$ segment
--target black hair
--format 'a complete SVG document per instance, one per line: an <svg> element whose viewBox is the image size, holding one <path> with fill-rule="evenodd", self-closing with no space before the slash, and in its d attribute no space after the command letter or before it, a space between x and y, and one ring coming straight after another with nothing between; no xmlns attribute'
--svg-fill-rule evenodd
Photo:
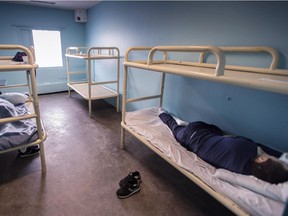
<svg viewBox="0 0 288 216"><path fill-rule="evenodd" d="M251 164L251 169L252 175L253 175L258 178L267 182L274 184L282 183L288 181L288 171L280 162L273 160L270 158L265 161L260 163L253 160Z"/></svg>

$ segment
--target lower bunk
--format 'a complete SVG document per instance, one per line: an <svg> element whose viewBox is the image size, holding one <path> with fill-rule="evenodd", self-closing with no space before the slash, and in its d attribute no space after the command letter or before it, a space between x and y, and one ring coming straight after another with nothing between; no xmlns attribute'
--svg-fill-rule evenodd
<svg viewBox="0 0 288 216"><path fill-rule="evenodd" d="M223 169L217 169L199 158L192 152L188 151L183 147L174 139L173 135L169 129L159 118L159 108L151 108L130 112L126 112L124 120L121 123L122 128L121 147L124 148L125 131L127 131L137 138L147 146L199 186L221 203L237 215L257 215L282 216L288 196L288 182L280 184L271 184L260 180L254 177L237 174Z"/></svg>
<svg viewBox="0 0 288 216"><path fill-rule="evenodd" d="M44 151L44 142L47 136L45 131L43 125L42 121L40 121L40 127L37 123L37 115L34 110L33 102L28 99L25 94L19 93L6 93L0 95L0 154L12 151L26 149L31 146L39 145L40 151L40 155L42 168L42 172L45 173L46 171L46 163Z"/></svg>

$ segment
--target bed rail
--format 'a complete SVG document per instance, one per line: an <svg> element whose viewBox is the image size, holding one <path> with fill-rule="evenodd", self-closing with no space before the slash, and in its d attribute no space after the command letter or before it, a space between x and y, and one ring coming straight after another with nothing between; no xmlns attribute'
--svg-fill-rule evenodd
<svg viewBox="0 0 288 216"><path fill-rule="evenodd" d="M245 53L250 52L250 53L254 52L262 52L270 54L272 58L272 63L271 61L270 68L271 70L275 70L278 66L279 62L279 52L275 49L271 47L261 46L263 47L250 46L252 47L218 47L225 52L241 52Z"/></svg>
<svg viewBox="0 0 288 216"><path fill-rule="evenodd" d="M214 54L217 60L217 62L215 70L215 76L219 76L224 74L225 58L223 51L219 48L215 46L157 46L152 48L148 56L148 60L147 65L149 66L153 64L154 62L154 56L155 52L159 51L163 51L167 57L167 52L205 52L205 53L209 52Z"/></svg>
<svg viewBox="0 0 288 216"><path fill-rule="evenodd" d="M25 52L27 54L28 58L28 63L32 65L34 64L34 56L30 49L26 47L21 45L5 44L1 44L0 46L0 50L21 50Z"/></svg>
<svg viewBox="0 0 288 216"><path fill-rule="evenodd" d="M92 58L96 56L100 59L101 55L105 58L109 56L111 57L115 56L116 57L120 57L120 52L118 48L116 47L68 47L66 50L66 56L70 56L82 58Z"/></svg>
<svg viewBox="0 0 288 216"><path fill-rule="evenodd" d="M132 68L136 68L153 71L167 73L194 78L235 85L278 93L284 94L288 94L288 69L277 69L279 58L279 54L276 49L269 47L236 47L192 46L158 46L156 47L134 47L130 48L126 51L124 64ZM240 66L226 64L225 55L232 52L241 53L266 53L272 56L272 60L268 68L262 67ZM177 52L196 53L200 53L198 61L189 61L186 59L180 60L176 60L172 54ZM146 60L134 60L131 56L132 51L136 53L136 51L149 51L149 54L146 56ZM205 62L205 55L208 53L212 53L216 57L217 63L215 64ZM162 59L158 60L158 53L163 55ZM155 57L157 52L157 58Z"/></svg>
<svg viewBox="0 0 288 216"><path fill-rule="evenodd" d="M279 62L279 52L275 49L274 48L265 46L261 47L252 46L250 47L240 47L236 46L238 47L218 47L225 53L266 53L270 55L272 59L269 68L263 68L251 67L243 66L229 65L225 65L225 69L251 72L260 73L265 73L275 75L281 75L288 76L287 72L279 70L277 70ZM205 63L205 67L209 67L213 68L216 66L213 64L207 64L205 61L205 57L207 54L207 52L201 52L199 58L199 63Z"/></svg>

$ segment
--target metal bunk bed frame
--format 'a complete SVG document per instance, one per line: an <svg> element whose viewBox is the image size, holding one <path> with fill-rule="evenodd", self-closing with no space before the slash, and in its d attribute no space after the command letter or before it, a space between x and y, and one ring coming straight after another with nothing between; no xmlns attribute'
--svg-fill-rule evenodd
<svg viewBox="0 0 288 216"><path fill-rule="evenodd" d="M28 103L33 104L31 108L28 104L28 107L33 110L30 110L31 114L20 116L5 118L0 119L0 123L3 124L14 121L17 121L25 119L31 119L29 118L35 119L37 127L38 138L36 141L15 147L0 151L0 154L8 152L38 144L40 147L40 154L42 170L42 173L46 173L46 162L44 148L44 141L46 140L47 136L40 116L39 103L37 89L36 74L36 70L38 67L34 60L34 48L29 49L21 45L13 45L7 44L5 45L0 45L0 50L18 50L22 51L26 53L28 57L28 64L7 64L6 62L10 61L14 56L1 56L0 61L4 61L4 64L0 64L0 72L4 72L25 71L26 73L26 83L22 84L17 84L11 85L1 86L2 89L7 88L13 88L24 87L28 88L29 92L29 98Z"/></svg>
<svg viewBox="0 0 288 216"><path fill-rule="evenodd" d="M237 215L249 215L249 213L230 199L222 194L219 193L200 179L200 178L180 167L172 161L163 153L140 135L132 130L125 122L126 107L128 103L153 99L159 99L159 107L162 107L165 77L165 73L169 73L177 75L219 82L251 88L274 92L282 94L288 94L288 70L284 70L276 69L279 61L279 56L278 51L270 47L226 47L204 46L158 46L154 47L132 47L127 50L125 54L124 69L123 95L122 108L121 135L121 148L125 148L125 130L134 136L152 150L203 189L213 197ZM127 90L128 68L135 68L158 72L162 72L162 80L158 95L134 98L127 98ZM273 59L269 68L262 68L225 65L225 52L264 52L270 54ZM199 62L187 62L175 60L168 60L168 56L169 52L183 52L200 53L199 58ZM130 60L129 58L132 52L144 52L149 52L147 60ZM205 63L205 55L211 52L215 57L218 63L214 64ZM162 60L155 60L155 53L162 53Z"/></svg>
<svg viewBox="0 0 288 216"><path fill-rule="evenodd" d="M69 96L71 96L71 89L75 91L85 99L88 100L89 112L90 118L92 114L92 100L102 99L116 97L116 105L117 113L119 110L119 87L120 65L120 50L116 47L89 47L91 48L83 47L68 47L65 54L67 67L68 91ZM100 82L96 82L92 81L91 72L92 72L91 61L96 60L100 60L103 59L116 59L117 61L116 79L107 81ZM87 71L71 71L70 61L69 60L70 58L74 58L86 60L88 65ZM86 74L87 81L76 81L72 82L70 76L74 74ZM107 84L116 84L116 89L115 91L104 85Z"/></svg>

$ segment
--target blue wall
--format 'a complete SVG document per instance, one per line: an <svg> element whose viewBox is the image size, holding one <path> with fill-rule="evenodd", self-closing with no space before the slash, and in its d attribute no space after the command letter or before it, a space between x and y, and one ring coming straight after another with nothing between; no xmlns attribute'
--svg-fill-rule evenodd
<svg viewBox="0 0 288 216"><path fill-rule="evenodd" d="M61 35L64 67L54 68L41 68L37 70L37 80L39 93L44 93L67 90L67 81L65 55L64 57L66 48L70 46L85 46L85 24L81 23L74 23L74 12L71 10L63 10L48 8L30 6L7 3L0 2L0 44L21 44L21 39L19 36L19 26L23 27L34 28L54 29L61 31ZM13 83L14 80L20 77L15 73L8 75L0 74L0 78L7 78L9 83Z"/></svg>
<svg viewBox="0 0 288 216"><path fill-rule="evenodd" d="M176 45L257 46L271 46L279 50L281 54L280 68L287 68L288 50L288 28L283 24L288 22L288 2L172 2L134 2L128 1L126 2L103 2L90 9L88 16L89 21L86 25L86 41L89 46L115 46L119 47L123 56L128 47L135 46ZM164 99L164 107L179 117L188 121L201 120L216 124L227 131L252 138L256 141L288 152L288 117L287 113L288 107L288 96L216 83L169 75L166 84L166 95ZM128 85L133 87L134 92L127 92L133 96L139 94L157 91L156 83L159 79L159 75L154 73L146 73L140 70L130 77ZM258 59L254 66L266 66L262 60ZM135 104L128 109L134 109L143 105ZM144 106L155 105L148 102ZM236 62L232 58L231 63ZM238 60L239 64L245 64Z"/></svg>

